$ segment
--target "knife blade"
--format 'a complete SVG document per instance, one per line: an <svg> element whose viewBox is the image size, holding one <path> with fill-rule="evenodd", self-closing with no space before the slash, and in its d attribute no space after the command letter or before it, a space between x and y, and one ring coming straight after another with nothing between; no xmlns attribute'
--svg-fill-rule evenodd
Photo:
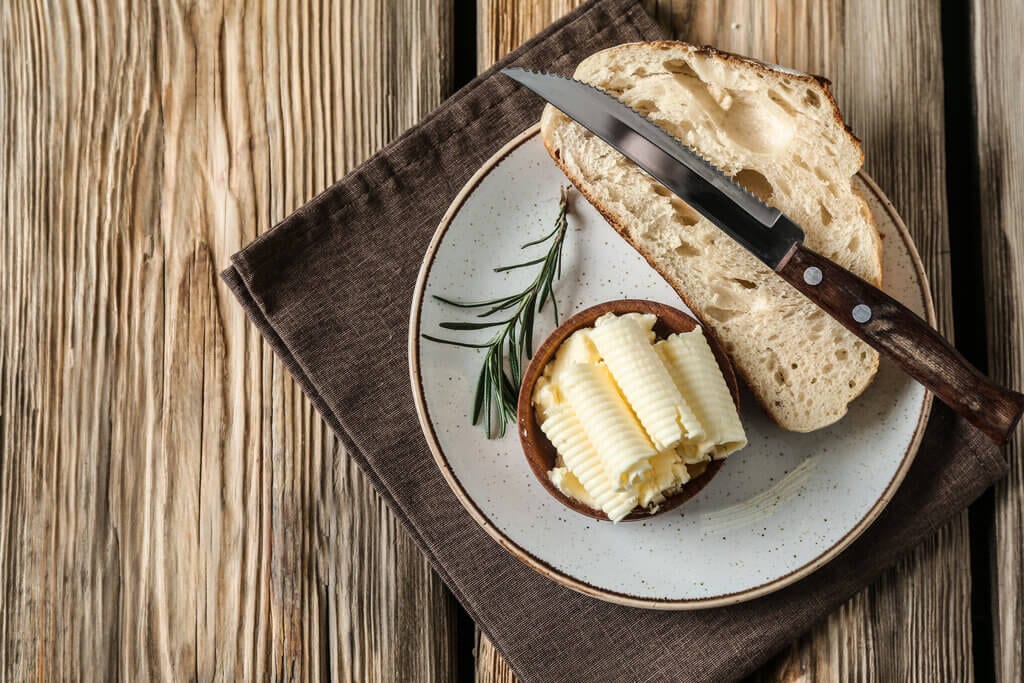
<svg viewBox="0 0 1024 683"><path fill-rule="evenodd" d="M624 155L690 205L774 270L795 245L804 239L804 232L779 210L764 203L690 148L682 144L663 129L618 100L589 84L559 76L517 68L507 68L503 72L551 103Z"/></svg>
<svg viewBox="0 0 1024 683"><path fill-rule="evenodd" d="M874 348L896 361L906 372L995 441L1004 444L1024 413L1024 394L997 385L978 371L924 320L874 286L803 245L804 230L778 209L768 206L694 151L649 119L598 88L570 78L513 67L501 72L528 88L622 154L704 216L854 334Z"/></svg>

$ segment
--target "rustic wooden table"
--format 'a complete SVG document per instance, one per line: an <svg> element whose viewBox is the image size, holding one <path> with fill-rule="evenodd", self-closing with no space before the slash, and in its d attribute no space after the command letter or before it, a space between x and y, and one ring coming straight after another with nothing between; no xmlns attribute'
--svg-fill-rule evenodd
<svg viewBox="0 0 1024 683"><path fill-rule="evenodd" d="M230 255L423 116L468 78L577 3L573 0L393 0L168 2L8 0L0 4L0 176L0 519L0 680L191 680L512 681L512 674L463 613L335 441L216 276ZM917 0L725 1L649 0L648 7L676 36L830 76L847 120L865 143L866 167L902 211L927 265L942 329L996 378L1019 388L1024 382L1024 134L1023 5L1017 0ZM1024 680L1022 536L1024 486L1017 435L1009 479L763 669L759 680Z"/></svg>

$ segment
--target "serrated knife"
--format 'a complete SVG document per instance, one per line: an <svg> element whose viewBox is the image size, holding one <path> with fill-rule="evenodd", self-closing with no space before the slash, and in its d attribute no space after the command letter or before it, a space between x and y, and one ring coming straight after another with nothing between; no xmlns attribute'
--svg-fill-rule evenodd
<svg viewBox="0 0 1024 683"><path fill-rule="evenodd" d="M779 210L766 205L710 163L654 123L602 90L570 78L517 68L506 68L501 72L525 86L610 145L716 225L819 307L872 347L894 360L912 377L995 441L1004 444L1024 412L1024 394L998 386L974 368L927 322L871 284L803 245L804 231Z"/></svg>

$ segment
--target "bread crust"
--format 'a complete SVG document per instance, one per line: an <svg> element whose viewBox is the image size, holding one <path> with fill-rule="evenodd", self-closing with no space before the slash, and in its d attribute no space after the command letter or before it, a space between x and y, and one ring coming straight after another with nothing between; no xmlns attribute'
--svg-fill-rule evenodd
<svg viewBox="0 0 1024 683"><path fill-rule="evenodd" d="M646 43L630 43L603 50L591 56L631 46L647 46L670 49L682 48L688 51L728 62L736 62L774 76L781 74L819 88L824 94L834 118L859 153L859 165L863 165L864 155L861 142L845 123L829 87L830 81L824 77L784 69L750 58L719 50L707 45L699 47L682 42L665 40ZM672 287L703 325L714 327L700 308L694 305L685 292L675 285L672 278L629 235L628 229L587 190L584 182L568 168L550 139L547 121L557 110L547 104L541 117L541 138L547 152L577 190L602 216L623 239ZM864 198L851 183L851 188L866 210L867 222L871 229L874 245L875 260L879 276L875 286L881 286L882 260L881 237L874 219ZM823 428L826 424L806 428L783 421L782 416L759 392L751 392L759 405L779 426L791 431L808 432ZM850 403L862 394L871 383L879 367L879 358L876 354L867 380L856 394L852 394L843 409L829 424L833 424L846 415ZM734 369L749 387L754 383L744 367L734 364Z"/></svg>

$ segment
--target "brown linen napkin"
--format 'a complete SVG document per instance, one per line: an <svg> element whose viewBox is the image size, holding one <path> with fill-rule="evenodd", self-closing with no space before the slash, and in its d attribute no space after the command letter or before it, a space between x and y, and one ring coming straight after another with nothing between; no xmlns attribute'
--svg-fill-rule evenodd
<svg viewBox="0 0 1024 683"><path fill-rule="evenodd" d="M899 492L876 523L844 553L808 578L764 598L726 608L691 612L657 612L616 606L578 594L532 572L491 540L462 508L437 469L418 426L407 370L406 341L411 299L419 265L443 212L472 173L508 140L538 119L543 103L494 71L512 63L567 73L587 54L616 43L663 38L664 34L633 0L598 0L557 22L456 94L412 130L233 257L233 265L222 274L252 319L450 588L524 681L721 681L744 676L873 579L980 494L1007 469L998 449L942 405L936 404L918 457Z"/></svg>

